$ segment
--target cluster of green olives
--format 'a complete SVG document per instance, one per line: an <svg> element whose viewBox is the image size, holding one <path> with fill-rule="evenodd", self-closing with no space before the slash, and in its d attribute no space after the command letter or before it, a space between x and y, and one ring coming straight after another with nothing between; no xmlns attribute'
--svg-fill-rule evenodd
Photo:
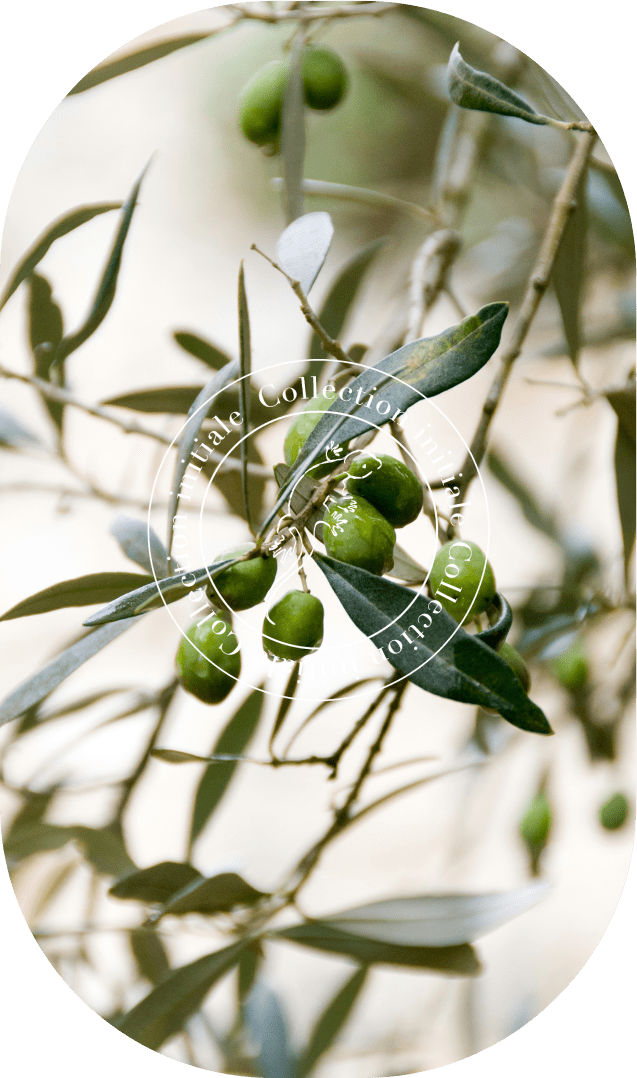
<svg viewBox="0 0 637 1078"><path fill-rule="evenodd" d="M281 59L265 64L250 80L240 95L240 126L246 138L257 145L270 148L271 152L276 152L280 134L283 99L289 71L289 64ZM325 47L307 46L302 59L301 70L305 103L310 108L321 111L330 110L340 103L346 92L348 81L346 69L339 56Z"/></svg>

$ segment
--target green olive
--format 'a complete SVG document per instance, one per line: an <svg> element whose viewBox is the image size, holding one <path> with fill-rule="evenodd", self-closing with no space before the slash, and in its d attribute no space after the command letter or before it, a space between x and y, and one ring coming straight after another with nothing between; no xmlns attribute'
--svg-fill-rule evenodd
<svg viewBox="0 0 637 1078"><path fill-rule="evenodd" d="M308 401L303 410L297 414L288 430L284 444L284 454L286 463L290 466L294 464L304 445L325 411L329 408L333 401L322 395ZM321 478L330 473L336 466L336 460L325 461L325 455L321 455L310 467L307 474L312 478Z"/></svg>
<svg viewBox="0 0 637 1078"><path fill-rule="evenodd" d="M430 576L430 585L433 595L438 598L444 608L459 622L472 620L485 610L493 601L497 592L493 571L483 552L477 544L471 541L457 539L446 543L436 554Z"/></svg>
<svg viewBox="0 0 637 1078"><path fill-rule="evenodd" d="M624 794L618 792L607 801L599 810L599 816L601 824L606 830L612 830L619 829L626 821L628 815L629 807L628 801Z"/></svg>
<svg viewBox="0 0 637 1078"><path fill-rule="evenodd" d="M320 600L308 593L298 590L291 590L277 603L269 611L264 621L263 630L263 646L268 656L286 660L299 661L317 649L322 644L324 624L324 609Z"/></svg>
<svg viewBox="0 0 637 1078"><path fill-rule="evenodd" d="M527 666L523 658L511 645L504 641L497 650L501 658L507 663L522 685L526 693L528 694L531 684L530 674Z"/></svg>
<svg viewBox="0 0 637 1078"><path fill-rule="evenodd" d="M544 793L539 793L532 800L520 823L520 834L525 843L531 848L541 849L545 846L551 827L551 812L548 800Z"/></svg>
<svg viewBox="0 0 637 1078"><path fill-rule="evenodd" d="M228 620L217 614L200 624L191 625L179 646L176 656L176 665L179 679L184 689L206 704L218 704L226 698L234 686L241 670L241 659L237 639Z"/></svg>
<svg viewBox="0 0 637 1078"><path fill-rule="evenodd" d="M328 110L339 104L346 92L348 81L346 68L338 55L329 49L311 46L305 50L302 62L302 74L305 102L310 108L318 110Z"/></svg>
<svg viewBox="0 0 637 1078"><path fill-rule="evenodd" d="M275 580L278 566L275 558L257 556L229 567L213 578L213 582L208 585L207 593L213 603L219 603L221 599L232 611L240 611L257 605L263 601ZM255 548L253 543L248 543L231 550L215 558L213 565L230 557L242 555Z"/></svg>
<svg viewBox="0 0 637 1078"><path fill-rule="evenodd" d="M374 456L365 454L357 458L348 468L349 476L345 486L353 494L362 496L381 513L394 528L403 527L416 519L421 511L423 503L423 491L421 483L413 472L402 462L389 455Z"/></svg>
<svg viewBox="0 0 637 1078"><path fill-rule="evenodd" d="M560 655L551 662L551 668L563 687L572 692L582 689L588 677L588 664L581 639L578 638L567 651Z"/></svg>
<svg viewBox="0 0 637 1078"><path fill-rule="evenodd" d="M284 92L287 79L288 67L284 61L275 60L267 64L253 76L244 88L240 96L240 106L239 119L241 128L246 138L260 146L277 145L280 132L281 116Z"/></svg>
<svg viewBox="0 0 637 1078"><path fill-rule="evenodd" d="M377 575L390 571L393 566L393 550L396 539L394 528L377 509L362 497L350 495L336 499L331 502L324 519L324 525L320 535L329 555L340 561L365 569Z"/></svg>

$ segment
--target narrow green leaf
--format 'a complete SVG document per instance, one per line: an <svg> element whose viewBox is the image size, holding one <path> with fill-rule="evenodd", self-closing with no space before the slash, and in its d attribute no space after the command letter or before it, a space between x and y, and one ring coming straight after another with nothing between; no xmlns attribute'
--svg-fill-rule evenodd
<svg viewBox="0 0 637 1078"><path fill-rule="evenodd" d="M157 1050L171 1037L182 1029L187 1021L200 1007L214 984L237 963L240 955L247 945L247 941L240 941L170 972L143 1000L117 1021L116 1026L122 1032L149 1048Z"/></svg>
<svg viewBox="0 0 637 1078"><path fill-rule="evenodd" d="M0 446L12 449L19 449L25 447L41 446L41 443L37 436L30 431L9 411L0 405Z"/></svg>
<svg viewBox="0 0 637 1078"><path fill-rule="evenodd" d="M305 443L274 505L261 527L262 534L270 524L300 478L334 439L343 444L367 431L389 422L397 409L404 413L409 407L425 398L437 395L463 382L482 368L497 348L508 309L507 303L493 303L482 308L475 314L433 338L423 338L400 348L386 357L375 367L368 368L350 384L351 393L345 402L338 397L320 419ZM383 415L366 408L366 394L376 390L378 398L390 402L390 410Z"/></svg>
<svg viewBox="0 0 637 1078"><path fill-rule="evenodd" d="M123 836L120 831L106 827L99 829L78 825L74 825L72 829L75 837L83 847L86 858L100 874L118 876L125 872L129 872L137 868L125 848Z"/></svg>
<svg viewBox="0 0 637 1078"><path fill-rule="evenodd" d="M384 210L388 209L399 211L420 221L432 222L436 220L432 213L417 204L406 201L386 193L344 184L308 179L304 179L302 185L304 194L312 196L332 198L342 201L353 202ZM284 180L280 177L276 177L271 181L273 188L277 191L284 191Z"/></svg>
<svg viewBox="0 0 637 1078"><path fill-rule="evenodd" d="M46 909L62 889L78 867L74 860L56 865L42 888L37 894L31 914L33 924L37 924Z"/></svg>
<svg viewBox="0 0 637 1078"><path fill-rule="evenodd" d="M129 941L140 975L152 984L156 985L162 981L169 972L170 964L163 944L157 933L149 928L137 928L129 931Z"/></svg>
<svg viewBox="0 0 637 1078"><path fill-rule="evenodd" d="M534 494L525 481L512 467L509 460L494 447L487 452L487 462L489 469L494 476L515 499L518 503L526 520L533 527L542 532L555 542L561 542L559 530L553 517L548 510L540 506Z"/></svg>
<svg viewBox="0 0 637 1078"><path fill-rule="evenodd" d="M287 1023L277 994L265 982L259 981L253 986L242 1007L243 1018L250 1037L257 1047L257 1056L255 1060L255 1070L264 1078L295 1078L294 1062L287 1030Z"/></svg>
<svg viewBox="0 0 637 1078"><path fill-rule="evenodd" d="M134 185L122 209L119 227L95 297L88 315L83 324L72 334L65 336L57 347L51 364L57 366L88 339L101 324L109 310L114 299L123 250L137 201L140 188L148 166L146 165Z"/></svg>
<svg viewBox="0 0 637 1078"><path fill-rule="evenodd" d="M72 827L61 826L39 822L18 827L4 839L4 852L9 864L17 863L34 854L52 850L59 850L74 838L74 832Z"/></svg>
<svg viewBox="0 0 637 1078"><path fill-rule="evenodd" d="M137 587L148 585L153 578L136 573L107 572L93 574L56 584L20 602L0 617L0 622L17 618L65 608L83 606L110 601Z"/></svg>
<svg viewBox="0 0 637 1078"><path fill-rule="evenodd" d="M618 507L622 533L625 571L628 575L628 568L635 540L636 524L635 490L637 477L636 464L635 442L628 437L623 426L618 423L614 460L615 468Z"/></svg>
<svg viewBox="0 0 637 1078"><path fill-rule="evenodd" d="M460 107L516 117L531 123L543 125L550 122L548 118L538 113L521 97L495 78L486 73L474 69L464 61L456 44L453 49L449 61L447 72L448 91L452 101Z"/></svg>
<svg viewBox="0 0 637 1078"><path fill-rule="evenodd" d="M250 380L252 365L249 312L248 308L243 261L241 260L238 281L238 307L239 329L240 371L239 391L242 435L240 446L241 472L241 483L244 517L251 532L252 530L249 491L248 457L250 426Z"/></svg>
<svg viewBox="0 0 637 1078"><path fill-rule="evenodd" d="M263 950L259 941L255 941L250 947L243 952L239 960L238 967L238 992L239 1002L241 1003L251 990L263 960Z"/></svg>
<svg viewBox="0 0 637 1078"><path fill-rule="evenodd" d="M363 279L375 258L387 240L382 238L371 242L353 255L339 271L329 291L318 316L322 326L333 339L339 338L354 303ZM312 360L324 359L327 355L317 334L313 334L310 342L309 357ZM316 373L310 366L309 374Z"/></svg>
<svg viewBox="0 0 637 1078"><path fill-rule="evenodd" d="M55 219L27 251L10 276L0 299L0 311L19 286L33 271L46 254L55 241L99 215L122 207L122 202L106 202L80 206Z"/></svg>
<svg viewBox="0 0 637 1078"><path fill-rule="evenodd" d="M184 763L203 762L207 763L211 762L211 756L202 756L178 750L158 748L152 750L151 755L155 758L169 763L178 764Z"/></svg>
<svg viewBox="0 0 637 1078"><path fill-rule="evenodd" d="M50 367L53 356L63 336L63 318L60 306L53 300L51 284L41 275L33 273L28 277L29 293L29 338L34 361L34 375L48 381ZM42 401L58 431L62 430L63 423L64 405L47 398L44 394L40 394ZM64 388L64 370L62 364L58 369L58 384Z"/></svg>
<svg viewBox="0 0 637 1078"><path fill-rule="evenodd" d="M475 975L482 971L473 948L468 943L446 947L407 946L379 941L339 930L327 922L316 920L288 928L280 929L269 934L271 938L288 940L317 950L348 956L363 964L386 964L419 968L450 975Z"/></svg>
<svg viewBox="0 0 637 1078"><path fill-rule="evenodd" d="M392 570L386 575L410 585L419 585L425 582L428 575L428 571L418 563L405 551L396 543L393 550L393 558L394 562Z"/></svg>
<svg viewBox="0 0 637 1078"><path fill-rule="evenodd" d="M301 68L304 48L300 35L295 41L292 49L286 84L283 97L281 124L281 153L283 165L285 214L288 224L303 215L303 192L302 188L303 172L306 144L305 121L305 107Z"/></svg>
<svg viewBox="0 0 637 1078"><path fill-rule="evenodd" d="M511 629L513 621L513 613L510 605L504 596L500 593L496 593L493 605L498 611L497 620L486 629L475 634L476 638L489 646L498 650L501 644L506 638Z"/></svg>
<svg viewBox="0 0 637 1078"><path fill-rule="evenodd" d="M306 1078L313 1070L318 1060L337 1038L346 1022L367 978L368 966L361 966L344 984L330 1002L318 1020L311 1035L309 1042L298 1063L297 1078Z"/></svg>
<svg viewBox="0 0 637 1078"><path fill-rule="evenodd" d="M184 915L190 913L197 913L211 915L222 912L227 912L237 906L252 906L267 894L254 888L235 872L226 872L204 879L195 879L184 887L167 901L161 913L173 915Z"/></svg>
<svg viewBox="0 0 637 1078"><path fill-rule="evenodd" d="M173 414L178 415L187 414L204 387L200 385L164 386L140 390L112 397L101 402L104 405L126 408L136 411L151 414Z"/></svg>
<svg viewBox="0 0 637 1078"><path fill-rule="evenodd" d="M280 705L273 725L269 741L269 749L272 753L274 742L278 733L293 702L299 678L300 670L300 662L294 662L288 681L281 699Z"/></svg>
<svg viewBox="0 0 637 1078"><path fill-rule="evenodd" d="M38 673L23 683L7 697L0 706L0 725L7 723L42 701L64 680L80 666L136 622L132 619L102 626L98 629L87 634L60 654Z"/></svg>
<svg viewBox="0 0 637 1078"><path fill-rule="evenodd" d="M546 734L553 733L545 715L527 696L516 676L495 651L457 625L453 618L442 608L438 611L439 603L387 579L316 553L314 558L353 622L392 665L417 686L439 696L494 709L515 726L531 732ZM412 626L420 627L416 633Z"/></svg>
<svg viewBox="0 0 637 1078"><path fill-rule="evenodd" d="M548 886L543 880L515 890L492 894L450 894L415 896L390 899L354 908L322 919L339 930L385 942L411 946L443 947L472 942L532 908L545 896Z"/></svg>
<svg viewBox="0 0 637 1078"><path fill-rule="evenodd" d="M236 762L228 761L222 763L212 764L204 771L195 796L190 832L190 848L192 846L208 822L221 800L235 772ZM211 751L211 755L226 754L242 754L255 733L261 716L265 697L261 687L253 691L242 704L217 739Z"/></svg>
<svg viewBox="0 0 637 1078"><path fill-rule="evenodd" d="M82 78L69 92L67 96L81 93L102 83L151 63L175 51L213 36L209 31L179 36L146 46L119 58L105 62L99 65Z"/></svg>
<svg viewBox="0 0 637 1078"><path fill-rule="evenodd" d="M569 218L556 254L551 275L561 314L562 323L570 357L573 363L577 364L579 356L581 337L580 315L583 284L585 280L588 215L586 202L587 174L584 170L575 197L575 206Z"/></svg>
<svg viewBox="0 0 637 1078"><path fill-rule="evenodd" d="M231 362L231 357L212 343L197 335L185 330L173 331L172 336L176 343L187 352L200 360L212 369L217 370Z"/></svg>
<svg viewBox="0 0 637 1078"><path fill-rule="evenodd" d="M185 887L195 881L200 881L204 878L191 864L167 861L128 874L114 884L109 890L109 894L115 898L138 901L149 904L164 904Z"/></svg>
<svg viewBox="0 0 637 1078"><path fill-rule="evenodd" d="M116 539L125 555L131 560L146 570L149 574L162 578L168 575L167 553L163 544L150 525L120 513L114 518L109 531Z"/></svg>
<svg viewBox="0 0 637 1078"><path fill-rule="evenodd" d="M627 438L635 445L636 411L636 384L634 376L626 385L617 389L607 389L604 394L618 417L619 424Z"/></svg>
<svg viewBox="0 0 637 1078"><path fill-rule="evenodd" d="M280 267L293 279L299 282L303 291L307 295L324 263L332 241L334 230L329 213L321 211L298 216L284 231L280 236L277 243L277 256Z"/></svg>

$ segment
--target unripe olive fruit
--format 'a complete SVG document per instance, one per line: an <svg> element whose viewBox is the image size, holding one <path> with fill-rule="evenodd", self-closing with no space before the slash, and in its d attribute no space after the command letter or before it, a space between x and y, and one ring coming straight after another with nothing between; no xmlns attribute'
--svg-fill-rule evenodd
<svg viewBox="0 0 637 1078"><path fill-rule="evenodd" d="M421 483L413 472L402 462L389 455L366 455L356 458L352 464L348 466L349 477L346 483L346 489L353 494L362 496L383 515L386 520L395 528L403 527L416 519L421 511L423 503L423 491Z"/></svg>
<svg viewBox="0 0 637 1078"><path fill-rule="evenodd" d="M534 797L522 819L519 828L521 837L528 846L534 848L543 848L546 844L551 825L551 812L548 800L544 793L539 793Z"/></svg>
<svg viewBox="0 0 637 1078"><path fill-rule="evenodd" d="M600 822L603 827L608 830L620 829L627 819L629 807L628 802L624 794L620 793L616 793L600 808L599 813Z"/></svg>
<svg viewBox="0 0 637 1078"><path fill-rule="evenodd" d="M583 688L588 676L588 666L581 639L577 639L566 652L560 655L551 662L551 668L560 682L567 690L574 692Z"/></svg>
<svg viewBox="0 0 637 1078"><path fill-rule="evenodd" d="M470 621L485 610L493 601L497 592L493 571L483 552L477 544L471 541L458 539L446 542L436 554L430 574L430 586L433 594L456 621Z"/></svg>
<svg viewBox="0 0 637 1078"><path fill-rule="evenodd" d="M347 88L347 71L339 56L327 48L309 46L305 51L301 67L305 101L309 107L318 110L328 110L334 107L342 100Z"/></svg>
<svg viewBox="0 0 637 1078"><path fill-rule="evenodd" d="M320 536L329 555L340 561L365 569L378 575L388 572L393 566L393 550L396 539L394 528L376 508L359 495L339 498L331 502L324 519L324 525Z"/></svg>
<svg viewBox="0 0 637 1078"><path fill-rule="evenodd" d="M504 641L497 650L499 655L508 665L521 683L526 693L530 691L531 681L530 674L527 666L523 658L511 645Z"/></svg>
<svg viewBox="0 0 637 1078"><path fill-rule="evenodd" d="M228 620L216 615L200 623L191 625L179 646L176 656L176 666L180 682L185 689L206 704L218 704L226 698L234 686L241 670L241 660L237 639Z"/></svg>
<svg viewBox="0 0 637 1078"><path fill-rule="evenodd" d="M308 401L303 410L297 414L289 428L284 443L284 454L286 463L290 466L294 464L305 443L323 415L333 402L333 401L321 395ZM336 460L320 463L326 460L322 454L310 467L307 474L312 478L320 478L330 473L336 466Z"/></svg>
<svg viewBox="0 0 637 1078"><path fill-rule="evenodd" d="M309 593L298 590L291 590L277 603L271 608L264 620L263 631L263 648L269 656L287 660L298 661L304 658L319 647L323 639L324 611L321 601Z"/></svg>
<svg viewBox="0 0 637 1078"><path fill-rule="evenodd" d="M274 581L277 573L277 562L273 556L265 557L257 556L231 566L219 573L208 586L208 595L213 603L223 600L232 611L244 610L259 604L264 600ZM253 543L246 543L215 558L213 565L234 556L240 556L255 548Z"/></svg>
<svg viewBox="0 0 637 1078"><path fill-rule="evenodd" d="M276 144L279 138L283 98L289 66L283 61L276 60L267 64L252 77L242 91L239 101L240 106L239 119L241 128L246 138L252 142L263 146Z"/></svg>

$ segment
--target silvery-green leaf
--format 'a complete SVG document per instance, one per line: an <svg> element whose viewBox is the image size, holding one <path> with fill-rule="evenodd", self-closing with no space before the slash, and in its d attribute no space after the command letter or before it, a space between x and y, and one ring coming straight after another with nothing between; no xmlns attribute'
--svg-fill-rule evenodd
<svg viewBox="0 0 637 1078"><path fill-rule="evenodd" d="M20 602L0 617L0 621L12 620L19 617L29 616L60 609L90 605L111 600L131 591L135 586L146 586L150 577L135 573L108 572L94 574L58 583Z"/></svg>
<svg viewBox="0 0 637 1078"><path fill-rule="evenodd" d="M360 374L350 385L351 393L345 402L338 396L319 420L301 450L291 471L261 529L262 534L286 501L299 480L332 440L342 444L390 421L397 409L404 413L415 403L444 392L466 380L482 368L498 346L509 306L505 303L493 303L484 307L455 326L432 338L423 338L403 346ZM367 394L377 390L377 398L390 402L390 409L383 415L366 407Z"/></svg>
<svg viewBox="0 0 637 1078"><path fill-rule="evenodd" d="M114 60L107 60L88 73L69 91L68 96L80 93L111 79L139 68L164 57L179 49L190 45L212 36L208 31L180 36L155 43L143 47Z"/></svg>
<svg viewBox="0 0 637 1078"><path fill-rule="evenodd" d="M546 893L548 885L543 880L511 891L489 894L451 894L416 896L391 899L357 907L321 918L340 930L387 942L411 946L444 946L473 942L536 905Z"/></svg>
<svg viewBox="0 0 637 1078"><path fill-rule="evenodd" d="M328 922L316 920L274 931L269 934L271 938L291 941L321 951L348 956L363 964L387 964L423 969L450 975L476 975L482 971L473 948L468 943L444 947L409 946L381 941L339 929Z"/></svg>
<svg viewBox="0 0 637 1078"><path fill-rule="evenodd" d="M514 726L534 733L551 734L551 728L541 709L530 700L513 672L496 651L465 631L444 609L429 611L432 600L385 578L316 553L314 558L354 624L369 638L372 646L383 651L385 658L415 685L438 696L495 709ZM421 625L419 633L412 627Z"/></svg>
<svg viewBox="0 0 637 1078"><path fill-rule="evenodd" d="M88 634L63 652L34 676L23 683L7 697L0 707L0 726L19 716L49 695L57 686L84 663L128 628L136 623L136 619L132 619L102 626L98 629Z"/></svg>
<svg viewBox="0 0 637 1078"><path fill-rule="evenodd" d="M254 1065L262 1078L294 1078L295 1067L287 1030L287 1025L281 1004L275 992L264 982L258 981L252 988L245 1000L242 1008L244 1021L250 1036L257 1046L257 1057Z"/></svg>
<svg viewBox="0 0 637 1078"><path fill-rule="evenodd" d="M329 213L318 211L299 217L288 226L279 238L277 246L277 257L280 266L289 276L300 283L306 296L323 265L331 244L334 230Z"/></svg>
<svg viewBox="0 0 637 1078"><path fill-rule="evenodd" d="M150 525L120 513L114 519L109 530L117 541L126 556L131 560L146 570L150 574L162 578L168 575L167 553L163 544Z"/></svg>
<svg viewBox="0 0 637 1078"><path fill-rule="evenodd" d="M531 123L543 125L550 122L548 118L538 113L521 97L491 75L474 69L464 61L456 44L453 49L448 63L447 80L449 95L455 104L464 108L490 112L519 118Z"/></svg>
<svg viewBox="0 0 637 1078"><path fill-rule="evenodd" d="M238 962L240 955L250 941L244 939L172 971L143 999L114 1023L119 1030L147 1047L157 1050L171 1037L182 1029L189 1017L199 1009L214 984Z"/></svg>
<svg viewBox="0 0 637 1078"><path fill-rule="evenodd" d="M0 404L0 446L11 448L21 448L27 446L37 446L41 445L40 440L30 431L9 411Z"/></svg>
<svg viewBox="0 0 637 1078"><path fill-rule="evenodd" d="M35 241L20 261L10 276L0 301L0 311L19 286L33 271L46 254L55 241L91 220L96 216L122 207L122 202L106 202L80 206L55 219Z"/></svg>

